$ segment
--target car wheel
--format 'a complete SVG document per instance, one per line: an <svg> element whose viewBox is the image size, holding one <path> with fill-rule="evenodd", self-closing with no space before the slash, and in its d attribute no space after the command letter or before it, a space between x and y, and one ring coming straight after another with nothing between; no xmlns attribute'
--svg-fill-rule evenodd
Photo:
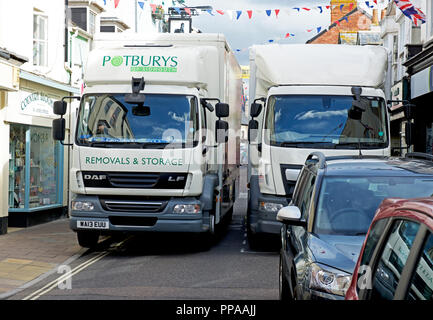
<svg viewBox="0 0 433 320"><path fill-rule="evenodd" d="M77 238L78 242L81 247L90 248L92 248L96 246L98 242L99 238L99 233L95 232L83 231L77 231Z"/></svg>
<svg viewBox="0 0 433 320"><path fill-rule="evenodd" d="M293 297L290 291L289 285L286 278L284 273L284 269L282 260L282 256L280 253L279 272L279 296L280 300L285 301L291 300L294 298Z"/></svg>

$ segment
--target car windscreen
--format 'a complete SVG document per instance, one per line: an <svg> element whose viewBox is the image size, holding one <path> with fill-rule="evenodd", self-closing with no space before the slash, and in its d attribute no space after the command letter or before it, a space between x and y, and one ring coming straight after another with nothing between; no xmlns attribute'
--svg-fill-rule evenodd
<svg viewBox="0 0 433 320"><path fill-rule="evenodd" d="M268 98L265 127L269 131L264 135L266 143L275 146L288 147L332 149L358 149L360 145L362 149L386 148L388 144L386 107L383 99L376 97L361 97L365 110L359 120L349 117L349 111L352 107L354 96L292 95L275 95Z"/></svg>
<svg viewBox="0 0 433 320"><path fill-rule="evenodd" d="M167 145L190 146L194 145L195 140L195 134L198 129L198 111L197 100L194 96L159 94L145 94L144 103L138 104L125 102L125 94L87 94L82 99L79 114L76 138L77 145L100 147L131 147L138 148L146 146L153 148Z"/></svg>
<svg viewBox="0 0 433 320"><path fill-rule="evenodd" d="M323 179L317 205L314 221L314 233L319 234L362 235L366 234L376 211L380 203L387 198L406 198L429 197L433 195L433 177L415 177L411 176L401 177L392 176L386 177L328 177Z"/></svg>

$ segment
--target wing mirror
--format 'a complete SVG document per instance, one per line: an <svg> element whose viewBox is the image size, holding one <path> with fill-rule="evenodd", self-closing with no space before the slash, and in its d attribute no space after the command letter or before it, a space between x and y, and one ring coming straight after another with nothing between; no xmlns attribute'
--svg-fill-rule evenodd
<svg viewBox="0 0 433 320"><path fill-rule="evenodd" d="M296 206L286 206L282 208L278 212L277 216L277 220L285 224L289 225L302 226L306 226L306 221L302 220L301 215L300 209Z"/></svg>

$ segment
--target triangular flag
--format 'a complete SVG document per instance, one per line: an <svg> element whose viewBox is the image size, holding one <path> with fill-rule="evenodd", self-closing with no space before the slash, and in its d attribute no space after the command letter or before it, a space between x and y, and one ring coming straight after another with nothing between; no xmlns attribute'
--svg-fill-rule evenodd
<svg viewBox="0 0 433 320"><path fill-rule="evenodd" d="M211 9L207 9L209 10L205 10L211 15L214 16L214 14L213 14Z"/></svg>
<svg viewBox="0 0 433 320"><path fill-rule="evenodd" d="M307 29L307 32L312 32L312 29Z"/></svg>
<svg viewBox="0 0 433 320"><path fill-rule="evenodd" d="M274 42L274 40L268 40L269 44L270 43Z"/></svg>
<svg viewBox="0 0 433 320"><path fill-rule="evenodd" d="M236 19L238 20L240 17L242 13L242 11L236 11L237 15Z"/></svg>
<svg viewBox="0 0 433 320"><path fill-rule="evenodd" d="M317 7L320 11L321 14L323 11L322 6L320 6Z"/></svg>
<svg viewBox="0 0 433 320"><path fill-rule="evenodd" d="M217 10L215 11L222 15L224 15L224 11L222 10Z"/></svg>
<svg viewBox="0 0 433 320"><path fill-rule="evenodd" d="M287 33L285 37L285 38L289 38L290 37L290 33Z"/></svg>
<svg viewBox="0 0 433 320"><path fill-rule="evenodd" d="M341 19L346 20L346 22L348 22L348 18L349 17L345 16Z"/></svg>
<svg viewBox="0 0 433 320"><path fill-rule="evenodd" d="M272 12L272 10L265 10L265 11L268 17L269 16L270 16Z"/></svg>
<svg viewBox="0 0 433 320"><path fill-rule="evenodd" d="M317 31L319 34L320 32L322 28L323 27L319 27L318 26Z"/></svg>
<svg viewBox="0 0 433 320"><path fill-rule="evenodd" d="M114 5L116 9L118 5L120 1L120 0L114 0Z"/></svg>
<svg viewBox="0 0 433 320"><path fill-rule="evenodd" d="M150 5L152 9L152 13L155 13L156 11L156 4L150 4Z"/></svg>
<svg viewBox="0 0 433 320"><path fill-rule="evenodd" d="M181 14L181 9L178 7L174 7L174 9L180 16Z"/></svg>
<svg viewBox="0 0 433 320"><path fill-rule="evenodd" d="M106 0L103 0L104 4L105 7L106 4Z"/></svg>
<svg viewBox="0 0 433 320"><path fill-rule="evenodd" d="M275 9L275 13L277 18L278 18L278 15L280 11L279 9Z"/></svg>
<svg viewBox="0 0 433 320"><path fill-rule="evenodd" d="M327 4L326 9L330 9L330 6L328 5Z"/></svg>
<svg viewBox="0 0 433 320"><path fill-rule="evenodd" d="M304 7L302 9L306 11L310 11L312 9Z"/></svg>
<svg viewBox="0 0 433 320"><path fill-rule="evenodd" d="M299 12L300 12L300 8L294 7L293 9L298 11Z"/></svg>
<svg viewBox="0 0 433 320"><path fill-rule="evenodd" d="M144 2L140 2L140 0L138 3L141 9L143 10L144 8Z"/></svg>
<svg viewBox="0 0 433 320"><path fill-rule="evenodd" d="M334 22L339 26L340 26L340 21L338 20Z"/></svg>
<svg viewBox="0 0 433 320"><path fill-rule="evenodd" d="M227 10L227 14L228 14L230 20L233 20L233 11L231 10Z"/></svg>
<svg viewBox="0 0 433 320"><path fill-rule="evenodd" d="M253 14L252 10L247 10L248 16L250 20L252 17L252 12Z"/></svg>
<svg viewBox="0 0 433 320"><path fill-rule="evenodd" d="M349 6L349 11L352 11L354 6L354 3L351 3Z"/></svg>
<svg viewBox="0 0 433 320"><path fill-rule="evenodd" d="M189 8L184 8L184 9L187 14L191 15L191 9Z"/></svg>
<svg viewBox="0 0 433 320"><path fill-rule="evenodd" d="M340 6L340 11L342 11L345 5L343 4L341 5Z"/></svg>

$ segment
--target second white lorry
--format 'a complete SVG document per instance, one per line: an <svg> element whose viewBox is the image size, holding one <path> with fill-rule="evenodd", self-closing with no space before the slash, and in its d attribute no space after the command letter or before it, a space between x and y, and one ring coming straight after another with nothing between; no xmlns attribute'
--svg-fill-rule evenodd
<svg viewBox="0 0 433 320"><path fill-rule="evenodd" d="M388 53L385 48L376 46L314 45L308 44L290 45L271 45L253 46L250 50L250 111L251 119L249 123L248 208L247 218L249 243L251 247L258 246L260 234L280 234L281 223L275 220L278 210L290 202L298 174L308 155L313 151L318 150L328 156L335 155L390 155L390 131L388 111L384 93L382 89L386 79ZM310 199L304 199L307 206Z"/></svg>

